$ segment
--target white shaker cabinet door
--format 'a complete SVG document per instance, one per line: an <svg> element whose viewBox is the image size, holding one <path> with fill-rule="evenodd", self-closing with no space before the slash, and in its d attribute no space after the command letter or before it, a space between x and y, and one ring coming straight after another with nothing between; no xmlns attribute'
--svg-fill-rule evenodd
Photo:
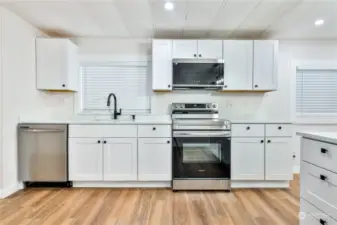
<svg viewBox="0 0 337 225"><path fill-rule="evenodd" d="M172 90L172 40L153 40L152 47L152 89L155 90L165 90L169 91Z"/></svg>
<svg viewBox="0 0 337 225"><path fill-rule="evenodd" d="M222 51L222 41L220 40L198 40L198 58L201 59L221 59L223 58Z"/></svg>
<svg viewBox="0 0 337 225"><path fill-rule="evenodd" d="M255 40L254 43L254 49L253 84L253 90L277 90L277 69L278 41L270 40Z"/></svg>
<svg viewBox="0 0 337 225"><path fill-rule="evenodd" d="M231 180L264 180L264 138L262 137L260 138L232 138L231 143Z"/></svg>
<svg viewBox="0 0 337 225"><path fill-rule="evenodd" d="M74 181L103 181L103 165L102 144L102 140L97 138L69 138L69 170L69 180Z"/></svg>
<svg viewBox="0 0 337 225"><path fill-rule="evenodd" d="M223 48L224 70L224 86L223 90L252 90L253 74L253 41L247 40L223 40Z"/></svg>
<svg viewBox="0 0 337 225"><path fill-rule="evenodd" d="M172 180L172 151L171 138L138 138L138 179L142 181L168 181Z"/></svg>
<svg viewBox="0 0 337 225"><path fill-rule="evenodd" d="M266 165L265 168L265 180L293 180L293 170L292 172L293 162L291 144L292 138L272 138L266 137L265 160Z"/></svg>
<svg viewBox="0 0 337 225"><path fill-rule="evenodd" d="M197 54L197 47L198 41L196 40L173 40L173 58L176 59L195 59L198 57Z"/></svg>
<svg viewBox="0 0 337 225"><path fill-rule="evenodd" d="M137 180L137 138L108 138L104 139L103 146L104 168L104 181L133 181Z"/></svg>

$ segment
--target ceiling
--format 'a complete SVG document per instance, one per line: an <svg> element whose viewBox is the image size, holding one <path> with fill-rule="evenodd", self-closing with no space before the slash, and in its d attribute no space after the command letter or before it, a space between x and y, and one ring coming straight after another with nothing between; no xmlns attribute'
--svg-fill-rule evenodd
<svg viewBox="0 0 337 225"><path fill-rule="evenodd" d="M134 38L149 38L153 37L164 38L267 38L290 39L328 39L337 38L337 0L201 0L172 0L175 5L175 11L165 11L164 4L166 0L9 0L0 0L0 4L7 8L40 29L49 34L58 36ZM325 25L318 27L314 27L314 21L319 18L325 19Z"/></svg>

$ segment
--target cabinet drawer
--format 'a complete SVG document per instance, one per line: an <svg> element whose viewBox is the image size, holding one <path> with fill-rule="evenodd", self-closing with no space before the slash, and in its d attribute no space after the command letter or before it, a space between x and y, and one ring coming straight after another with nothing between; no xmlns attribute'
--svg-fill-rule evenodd
<svg viewBox="0 0 337 225"><path fill-rule="evenodd" d="M173 136L170 134L172 133L170 125L139 125L138 128L138 137L169 137Z"/></svg>
<svg viewBox="0 0 337 225"><path fill-rule="evenodd" d="M301 159L323 168L330 170L334 172L337 172L337 145L335 145L328 143L313 140L302 138L301 145L302 146L301 153Z"/></svg>
<svg viewBox="0 0 337 225"><path fill-rule="evenodd" d="M264 137L264 124L232 124L232 137Z"/></svg>
<svg viewBox="0 0 337 225"><path fill-rule="evenodd" d="M334 219L330 217L320 210L303 199L301 199L300 206L300 224L303 225L319 225L323 224L332 225L337 225L337 223Z"/></svg>
<svg viewBox="0 0 337 225"><path fill-rule="evenodd" d="M335 207L337 204L337 174L331 172L302 161L301 164L301 197L303 198L319 209L327 214L337 220L337 208Z"/></svg>
<svg viewBox="0 0 337 225"><path fill-rule="evenodd" d="M273 137L291 137L292 135L292 125L288 124L266 124L266 136Z"/></svg>
<svg viewBox="0 0 337 225"><path fill-rule="evenodd" d="M99 138L106 137L137 137L137 125L70 125L69 128L69 137L101 137Z"/></svg>

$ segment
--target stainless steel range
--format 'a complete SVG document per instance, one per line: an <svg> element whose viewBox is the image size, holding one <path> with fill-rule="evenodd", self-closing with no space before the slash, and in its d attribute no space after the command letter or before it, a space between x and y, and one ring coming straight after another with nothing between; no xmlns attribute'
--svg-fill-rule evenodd
<svg viewBox="0 0 337 225"><path fill-rule="evenodd" d="M231 123L227 120L219 119L218 103L172 103L173 135L173 140L172 144L173 152L173 190L230 190L230 173L231 143Z"/></svg>

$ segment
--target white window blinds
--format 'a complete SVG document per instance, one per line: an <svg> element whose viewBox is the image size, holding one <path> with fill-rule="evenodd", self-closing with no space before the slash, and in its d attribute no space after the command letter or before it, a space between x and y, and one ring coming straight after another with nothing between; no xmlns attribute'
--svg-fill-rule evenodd
<svg viewBox="0 0 337 225"><path fill-rule="evenodd" d="M149 81L148 65L144 64L128 62L120 62L116 63L112 63L101 65L81 65L82 89L82 106L83 112L90 113L108 113L107 102L108 93L114 93L117 98L117 109L122 108L123 114L127 114L148 113L150 110ZM111 100L111 109L114 109L113 97Z"/></svg>
<svg viewBox="0 0 337 225"><path fill-rule="evenodd" d="M296 111L297 117L305 116L322 117L337 117L337 70L297 70L296 83Z"/></svg>

